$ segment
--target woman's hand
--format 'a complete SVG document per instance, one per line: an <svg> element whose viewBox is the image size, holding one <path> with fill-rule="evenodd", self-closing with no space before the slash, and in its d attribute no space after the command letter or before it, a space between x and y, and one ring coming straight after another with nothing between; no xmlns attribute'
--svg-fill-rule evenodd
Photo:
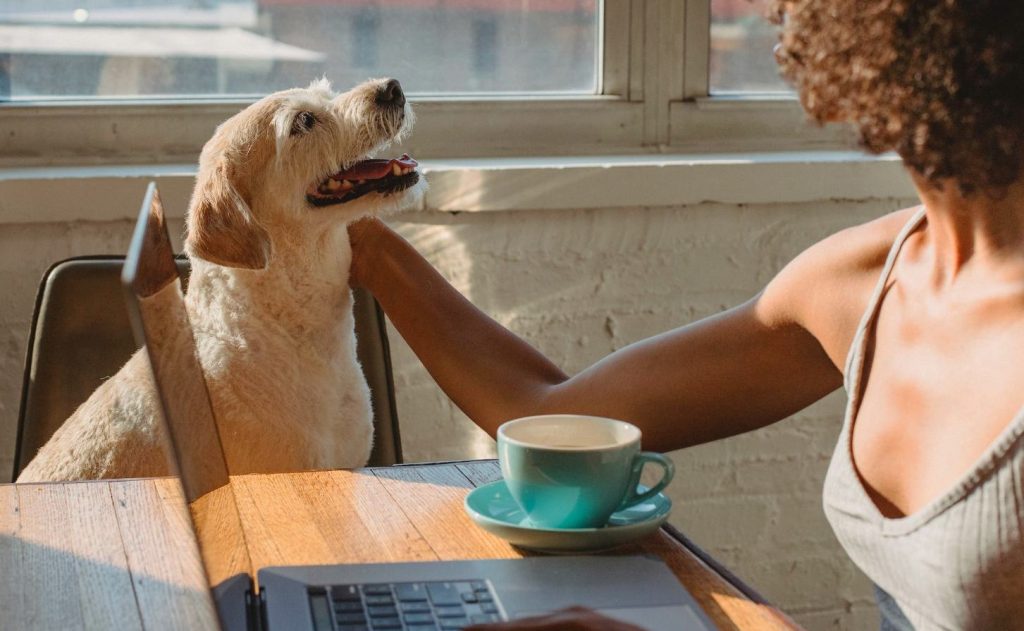
<svg viewBox="0 0 1024 631"><path fill-rule="evenodd" d="M374 217L365 217L348 225L348 231L352 252L352 259L349 274L349 283L351 287L356 288L367 287L367 281L366 274L371 264L369 260L372 256L374 244L383 231L390 230L380 220Z"/></svg>
<svg viewBox="0 0 1024 631"><path fill-rule="evenodd" d="M465 631L642 631L639 627L612 619L585 608L579 607L574 607L554 613L537 617L525 618L509 622L467 627Z"/></svg>

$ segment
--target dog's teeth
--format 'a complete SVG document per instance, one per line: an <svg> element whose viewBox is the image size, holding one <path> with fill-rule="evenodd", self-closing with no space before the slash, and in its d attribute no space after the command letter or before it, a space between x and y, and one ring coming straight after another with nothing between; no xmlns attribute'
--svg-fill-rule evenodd
<svg viewBox="0 0 1024 631"><path fill-rule="evenodd" d="M332 192L337 190L342 185L337 181L332 179L327 181L327 188Z"/></svg>
<svg viewBox="0 0 1024 631"><path fill-rule="evenodd" d="M341 182L341 186L342 190L350 190L355 187L354 186L349 180L344 180Z"/></svg>
<svg viewBox="0 0 1024 631"><path fill-rule="evenodd" d="M365 179L361 179L356 181L356 185L362 185L364 184L366 180Z"/></svg>
<svg viewBox="0 0 1024 631"><path fill-rule="evenodd" d="M398 163L394 163L392 167L392 174L395 176L401 176L403 171L402 168Z"/></svg>

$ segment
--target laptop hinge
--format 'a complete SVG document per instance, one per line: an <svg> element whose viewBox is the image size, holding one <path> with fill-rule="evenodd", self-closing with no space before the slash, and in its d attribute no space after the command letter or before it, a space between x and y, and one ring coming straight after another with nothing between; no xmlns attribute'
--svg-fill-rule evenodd
<svg viewBox="0 0 1024 631"><path fill-rule="evenodd" d="M258 594L255 597L251 589L246 591L247 622L248 631L266 631L266 605L265 590L261 587Z"/></svg>

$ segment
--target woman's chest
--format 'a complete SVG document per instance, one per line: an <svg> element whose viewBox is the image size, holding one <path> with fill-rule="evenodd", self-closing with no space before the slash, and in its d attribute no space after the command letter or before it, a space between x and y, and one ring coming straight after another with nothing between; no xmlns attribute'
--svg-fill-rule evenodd
<svg viewBox="0 0 1024 631"><path fill-rule="evenodd" d="M957 484L1011 425L1023 423L1024 375L1019 358L1024 357L1024 326L976 326L976 319L934 321L883 307L875 323L873 341L866 349L859 403L851 420L851 454L864 488L884 516L893 517L914 513Z"/></svg>
<svg viewBox="0 0 1024 631"><path fill-rule="evenodd" d="M840 459L834 461L826 482L825 511L838 540L854 562L871 580L893 598L901 613L918 629L950 629L979 630L1020 628L1024 607L1020 592L1024 579L1024 517L1017 508L1023 500L1020 486L1014 487L1013 480L1024 474L1024 458L1018 450L1009 466L1000 467L970 490L950 497L947 501L906 518L889 520L874 517L857 493L851 493L848 476L853 474Z"/></svg>

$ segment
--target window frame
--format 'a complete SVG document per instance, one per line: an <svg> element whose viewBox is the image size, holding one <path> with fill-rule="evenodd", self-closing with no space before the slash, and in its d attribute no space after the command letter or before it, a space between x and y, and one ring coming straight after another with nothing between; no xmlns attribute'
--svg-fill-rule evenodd
<svg viewBox="0 0 1024 631"><path fill-rule="evenodd" d="M420 122L411 138L400 149L421 158L494 157L629 154L729 151L840 149L850 147L850 133L843 127L818 128L806 122L796 98L777 95L709 95L710 0L604 0L598 15L601 52L598 67L598 95L411 97ZM0 167L121 164L169 164L194 162L216 125L251 103L252 99L98 100L0 103L0 138L4 138Z"/></svg>

